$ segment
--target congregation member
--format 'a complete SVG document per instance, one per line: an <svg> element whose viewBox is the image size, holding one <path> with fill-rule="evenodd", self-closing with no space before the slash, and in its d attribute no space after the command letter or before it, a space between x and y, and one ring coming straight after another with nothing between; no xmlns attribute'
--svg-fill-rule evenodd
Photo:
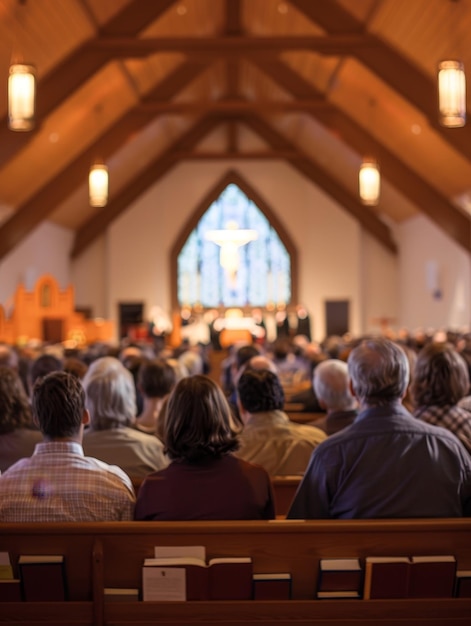
<svg viewBox="0 0 471 626"><path fill-rule="evenodd" d="M59 371L63 371L64 367L63 360L55 355L49 354L42 354L32 361L30 368L30 390L34 387L35 381L52 372Z"/></svg>
<svg viewBox="0 0 471 626"><path fill-rule="evenodd" d="M471 452L471 412L458 405L459 401L468 394L469 384L469 377L467 363L451 344L433 342L425 346L418 355L415 368L411 392L415 406L414 415L422 421L447 428L462 440L467 449Z"/></svg>
<svg viewBox="0 0 471 626"><path fill-rule="evenodd" d="M33 454L36 444L42 442L42 436L39 430L33 426L30 404L22 383L16 371L10 367L0 366L0 472L4 472L17 461L24 457L29 457Z"/></svg>
<svg viewBox="0 0 471 626"><path fill-rule="evenodd" d="M141 393L143 400L143 410L136 420L136 428L143 432L154 435L157 433L159 417L163 405L166 398L176 383L176 372L172 366L162 359L153 359L155 360L146 361L142 364L138 373L137 386Z"/></svg>
<svg viewBox="0 0 471 626"><path fill-rule="evenodd" d="M237 389L240 416L244 425L240 438L240 446L237 455L244 460L261 465L272 476L303 474L309 461L311 454L318 444L326 438L326 433L315 427L293 423L283 410L284 402L284 392L280 381L276 374L268 370L256 370L246 369L239 379Z"/></svg>
<svg viewBox="0 0 471 626"><path fill-rule="evenodd" d="M350 425L355 419L357 415L357 403L349 388L349 379L347 362L337 359L327 359L319 364L314 371L313 380L313 388L321 407L327 411L326 417L313 423L314 425L324 430L329 436Z"/></svg>
<svg viewBox="0 0 471 626"><path fill-rule="evenodd" d="M471 458L459 440L449 431L414 418L401 403L409 382L409 363L404 351L396 344L384 338L366 339L350 353L348 365L352 391L360 403L359 414L352 425L331 436L315 450L287 516L292 519L350 518L416 518L455 517L471 515Z"/></svg>
<svg viewBox="0 0 471 626"><path fill-rule="evenodd" d="M84 426L89 422L89 414L85 407L85 394L80 381L74 376L65 372L55 372L38 379L33 390L32 401L33 417L43 436L43 442L37 444L31 457L21 459L0 476L0 522L110 521L129 520L133 517L135 497L131 482L127 475L119 468L85 456L81 445Z"/></svg>
<svg viewBox="0 0 471 626"><path fill-rule="evenodd" d="M167 465L168 461L164 454L162 443L156 438L134 429L136 407L135 386L132 374L119 360L113 357L101 357L91 364L83 380L86 396L86 406L90 413L90 424L84 435L83 444L85 453L120 467L132 478L140 478Z"/></svg>
<svg viewBox="0 0 471 626"><path fill-rule="evenodd" d="M274 502L270 478L262 468L239 459L234 454L238 447L238 430L232 417L229 405L220 387L206 376L196 375L181 379L169 396L164 427L165 450L171 460L169 467L147 477L143 482L138 493L135 514L136 520L221 520L270 519L274 517Z"/></svg>

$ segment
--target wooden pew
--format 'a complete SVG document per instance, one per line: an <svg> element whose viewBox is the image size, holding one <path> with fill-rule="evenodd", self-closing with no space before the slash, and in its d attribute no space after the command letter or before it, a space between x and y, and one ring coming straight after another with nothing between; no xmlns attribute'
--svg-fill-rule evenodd
<svg viewBox="0 0 471 626"><path fill-rule="evenodd" d="M8 551L15 565L20 554L63 554L66 559L71 601L62 603L1 603L0 608L0 623L27 626L146 626L218 625L233 626L277 626L308 625L347 626L360 625L401 626L433 624L443 626L470 625L471 599L335 600L314 600L319 559L323 557L364 557L375 555L456 555L459 569L471 569L471 520L464 519L440 520L292 521L252 522L123 522L68 524L0 524L0 551ZM255 573L291 572L293 582L293 599L289 601L199 602L177 603L130 602L116 603L104 601L103 589L107 587L140 588L144 558L152 556L155 545L206 545L208 558L227 556L252 556Z"/></svg>

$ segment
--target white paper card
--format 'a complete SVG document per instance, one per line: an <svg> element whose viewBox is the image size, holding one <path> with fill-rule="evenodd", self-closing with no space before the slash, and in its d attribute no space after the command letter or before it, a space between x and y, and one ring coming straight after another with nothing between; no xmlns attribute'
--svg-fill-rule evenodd
<svg viewBox="0 0 471 626"><path fill-rule="evenodd" d="M186 601L186 570L183 568L143 567L143 601Z"/></svg>

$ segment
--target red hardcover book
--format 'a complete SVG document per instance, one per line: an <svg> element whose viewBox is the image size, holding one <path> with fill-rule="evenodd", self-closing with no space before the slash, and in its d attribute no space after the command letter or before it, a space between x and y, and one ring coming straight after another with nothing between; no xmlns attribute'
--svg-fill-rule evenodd
<svg viewBox="0 0 471 626"><path fill-rule="evenodd" d="M385 599L404 598L408 596L409 582L410 561L409 557L367 557L365 561L365 575L363 599Z"/></svg>
<svg viewBox="0 0 471 626"><path fill-rule="evenodd" d="M209 573L208 580L208 597L212 600L248 600L252 599L252 588L253 568L252 559L249 557L229 557L225 558L215 558L210 560L208 566Z"/></svg>
<svg viewBox="0 0 471 626"><path fill-rule="evenodd" d="M18 579L4 579L0 581L0 602L19 602L22 600L20 580Z"/></svg>
<svg viewBox="0 0 471 626"><path fill-rule="evenodd" d="M269 574L253 574L253 600L287 600L291 599L291 585L292 581L291 574L287 573L273 573Z"/></svg>
<svg viewBox="0 0 471 626"><path fill-rule="evenodd" d="M471 570L457 570L456 573L455 596L463 598L471 598Z"/></svg>
<svg viewBox="0 0 471 626"><path fill-rule="evenodd" d="M409 591L409 597L418 598L437 598L452 597L454 592L456 568L456 557L449 555L443 556L412 556L411 561Z"/></svg>
<svg viewBox="0 0 471 626"><path fill-rule="evenodd" d="M46 601L51 602L67 600L67 595L64 557L61 555L23 555L19 557L18 564L24 601Z"/></svg>

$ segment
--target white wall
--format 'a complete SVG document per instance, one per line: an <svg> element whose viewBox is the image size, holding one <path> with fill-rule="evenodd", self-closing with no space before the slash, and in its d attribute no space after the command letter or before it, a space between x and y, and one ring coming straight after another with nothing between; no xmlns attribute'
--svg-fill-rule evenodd
<svg viewBox="0 0 471 626"><path fill-rule="evenodd" d="M69 255L73 241L73 233L66 229L48 222L44 222L29 235L16 248L0 261L0 302L6 309L8 314L9 306L18 285L22 283L27 290L32 290L38 278L44 274L49 273L55 277L62 289L66 288L71 282Z"/></svg>
<svg viewBox="0 0 471 626"><path fill-rule="evenodd" d="M454 328L469 327L470 323L471 256L457 245L425 216L415 216L400 226L400 256L399 271L401 288L400 309L401 324L409 328ZM436 294L431 293L436 287L442 294Z"/></svg>

